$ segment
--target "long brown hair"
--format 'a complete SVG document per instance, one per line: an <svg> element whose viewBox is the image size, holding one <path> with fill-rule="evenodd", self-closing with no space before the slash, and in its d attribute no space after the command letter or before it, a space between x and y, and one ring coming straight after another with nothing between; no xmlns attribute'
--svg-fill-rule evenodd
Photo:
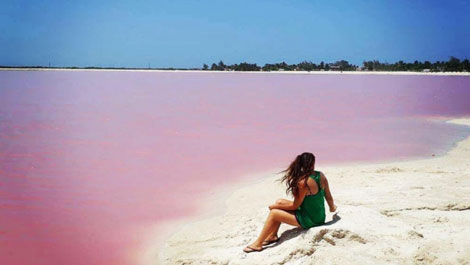
<svg viewBox="0 0 470 265"><path fill-rule="evenodd" d="M315 156L311 153L305 152L296 157L294 161L292 161L288 168L280 172L285 172L284 176L280 180L281 182L285 182L287 187L286 194L291 193L296 197L298 193L298 184L301 180L305 180L314 173Z"/></svg>

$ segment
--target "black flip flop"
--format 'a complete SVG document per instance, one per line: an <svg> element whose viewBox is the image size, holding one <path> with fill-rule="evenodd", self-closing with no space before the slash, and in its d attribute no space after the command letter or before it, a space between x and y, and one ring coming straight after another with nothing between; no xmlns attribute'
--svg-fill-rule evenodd
<svg viewBox="0 0 470 265"><path fill-rule="evenodd" d="M273 240L267 240L262 243L263 247L265 245L268 245L279 241L280 239L278 236L277 239Z"/></svg>
<svg viewBox="0 0 470 265"><path fill-rule="evenodd" d="M245 253L256 252L262 251L263 249L264 248L258 249L256 249L249 246L245 246L247 247L244 249L243 250ZM247 251L246 248L250 249Z"/></svg>

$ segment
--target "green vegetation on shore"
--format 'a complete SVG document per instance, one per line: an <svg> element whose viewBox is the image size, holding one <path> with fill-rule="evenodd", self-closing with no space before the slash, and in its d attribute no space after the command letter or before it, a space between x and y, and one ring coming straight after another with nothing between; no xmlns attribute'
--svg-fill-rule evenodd
<svg viewBox="0 0 470 265"><path fill-rule="evenodd" d="M400 61L393 63L381 62L377 60L368 61L364 61L362 67L350 64L348 61L343 60L332 63L326 63L322 61L317 64L310 61L304 61L298 64L288 64L284 62L272 64L266 64L262 67L257 65L244 62L239 64L225 65L222 60L217 64L213 63L210 68L207 64L203 64L203 70L234 71L401 71L424 72L470 72L470 63L468 59L461 60L455 57L450 57L448 61L437 61L433 63L426 61L424 62L416 61L409 63L400 60Z"/></svg>
<svg viewBox="0 0 470 265"><path fill-rule="evenodd" d="M393 71L416 72L470 72L470 63L468 59L461 60L455 57L450 57L448 61L437 61L432 63L429 61L419 62L421 61L408 62L400 61L393 63L381 62L377 60L368 61L364 61L362 67L351 64L347 61L343 60L337 61L333 63L326 63L322 61L319 63L314 63L310 61L304 61L297 64L288 64L284 62L271 64L266 64L263 66L259 66L255 63L250 63L244 62L237 64L227 65L220 61L211 65L203 64L203 68L153 68L149 67L145 68L115 67L97 67L93 66L87 67L64 67L30 66L0 66L0 68L9 69L99 69L122 70L194 70L217 71Z"/></svg>
<svg viewBox="0 0 470 265"><path fill-rule="evenodd" d="M217 64L213 63L210 68L205 63L203 66L203 70L234 71L323 71L335 70L346 71L355 71L359 66L348 64L350 62L343 60L333 63L326 63L322 61L318 64L313 63L310 61L304 61L298 64L288 64L284 62L272 64L266 64L262 67L256 64L252 64L244 62L239 64L225 65L222 60Z"/></svg>

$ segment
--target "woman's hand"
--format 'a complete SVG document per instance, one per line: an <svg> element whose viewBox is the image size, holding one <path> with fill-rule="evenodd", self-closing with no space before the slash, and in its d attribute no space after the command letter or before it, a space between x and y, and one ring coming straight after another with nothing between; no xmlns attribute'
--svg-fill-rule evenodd
<svg viewBox="0 0 470 265"><path fill-rule="evenodd" d="M277 209L277 206L279 205L275 204L271 204L273 205L269 205L268 209L269 207L269 210Z"/></svg>
<svg viewBox="0 0 470 265"><path fill-rule="evenodd" d="M337 206L335 205L333 205L333 209L331 206L330 208L330 212L335 212L337 210Z"/></svg>

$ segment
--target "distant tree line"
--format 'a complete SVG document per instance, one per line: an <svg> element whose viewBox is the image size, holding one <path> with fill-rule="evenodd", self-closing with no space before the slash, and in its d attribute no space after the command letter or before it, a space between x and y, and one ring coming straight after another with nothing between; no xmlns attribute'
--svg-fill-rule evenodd
<svg viewBox="0 0 470 265"><path fill-rule="evenodd" d="M259 66L255 63L253 64L245 62L238 64L226 65L221 61L217 64L213 63L210 68L207 64L203 64L203 70L233 71L323 71L334 70L347 71L357 70L358 66L350 64L348 61L343 60L333 63L326 63L322 61L318 64L313 63L310 61L304 61L298 64L288 64L284 62L272 64L266 64L263 66Z"/></svg>
<svg viewBox="0 0 470 265"><path fill-rule="evenodd" d="M368 61L364 61L362 67L351 64L347 61L343 60L337 61L333 63L326 63L322 61L317 64L307 60L297 64L288 64L284 62L272 64L266 64L262 66L245 62L238 64L226 65L220 60L218 64L214 63L209 67L206 63L203 66L202 70L233 71L330 71L334 70L339 71L398 71L443 72L470 72L470 64L468 59L461 60L455 57L450 57L448 61L437 61L433 63L429 61L419 62L421 61L415 61L411 63L400 61L393 63L381 62L377 60Z"/></svg>
<svg viewBox="0 0 470 265"><path fill-rule="evenodd" d="M314 63L310 61L304 61L297 64L288 64L285 62L271 64L267 64L260 66L254 63L243 62L239 64L226 65L222 60L211 65L203 64L202 70L235 71L360 71L399 71L432 72L470 72L470 63L468 59L461 60L455 57L451 56L448 61L437 61L433 63L429 61L423 61L405 62L401 60L395 63L381 62L377 60L368 61L364 61L361 67L350 63L346 60L342 60L331 63L326 63L322 61L319 63ZM161 68L147 67L101 67L97 66L79 67L71 66L53 67L49 66L4 66L0 65L0 68L27 68L40 69L44 68L49 69L102 69L137 70L201 70L201 68L175 68L171 67L165 68Z"/></svg>
<svg viewBox="0 0 470 265"><path fill-rule="evenodd" d="M450 57L449 61L437 61L433 63L426 61L425 62L415 61L412 63L407 63L403 61L399 61L393 64L387 63L382 63L376 60L372 61L364 61L363 64L365 70L372 71L419 71L442 72L464 72L462 71L470 72L470 63L468 59L462 60L455 57Z"/></svg>

